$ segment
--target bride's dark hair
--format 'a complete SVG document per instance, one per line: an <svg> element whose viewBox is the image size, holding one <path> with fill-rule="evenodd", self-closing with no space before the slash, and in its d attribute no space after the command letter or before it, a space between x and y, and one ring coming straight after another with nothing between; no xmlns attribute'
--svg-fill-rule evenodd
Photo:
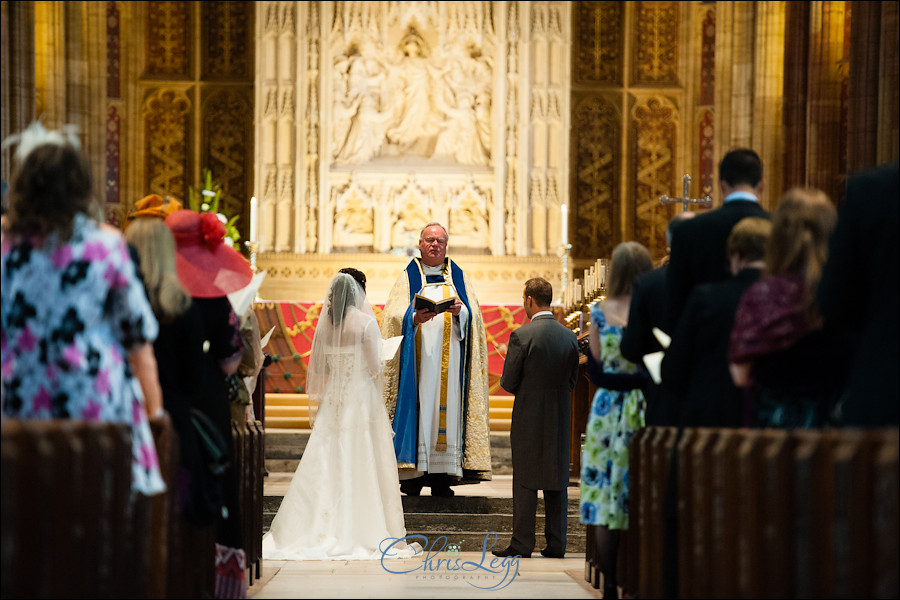
<svg viewBox="0 0 900 600"><path fill-rule="evenodd" d="M351 275L344 273L338 273L332 282L328 293L327 300L329 307L329 316L332 324L336 326L341 323L349 307L354 306L359 306L362 296L362 292L361 288L357 282Z"/></svg>

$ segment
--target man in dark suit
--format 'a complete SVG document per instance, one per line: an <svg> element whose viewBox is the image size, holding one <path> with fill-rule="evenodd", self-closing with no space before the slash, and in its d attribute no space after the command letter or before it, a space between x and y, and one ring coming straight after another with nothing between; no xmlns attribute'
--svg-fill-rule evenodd
<svg viewBox="0 0 900 600"><path fill-rule="evenodd" d="M567 488L569 480L570 413L571 391L576 383L579 360L577 336L556 320L551 311L552 285L541 277L526 281L523 296L523 304L530 322L511 333L500 383L504 389L515 395L510 434L513 468L513 536L507 549L492 551L495 556L519 556L529 559L535 544L535 527L537 504L537 490L543 490L545 510L545 535L547 546L540 551L544 557L563 558L566 547L567 508Z"/></svg>
<svg viewBox="0 0 900 600"><path fill-rule="evenodd" d="M758 155L751 149L737 149L726 153L719 165L719 187L725 201L722 206L679 224L672 230L671 251L667 276L667 325L673 332L690 292L696 284L723 280L731 277L726 254L726 241L734 225L745 217L751 216L769 218L769 214L759 205L759 197L763 189L762 164Z"/></svg>
<svg viewBox="0 0 900 600"><path fill-rule="evenodd" d="M668 266L667 262L651 271L638 276L634 283L629 311L628 324L623 333L620 347L622 355L628 360L637 364L642 364L643 356L663 349L652 330L656 327L668 334L672 334L666 323L666 277ZM649 380L642 390L647 402L645 413L645 425L650 426L676 426L677 407L675 400L670 393L652 380ZM671 234L673 227L682 221L697 216L694 212L684 211L671 218L667 227L667 253L671 247Z"/></svg>
<svg viewBox="0 0 900 600"><path fill-rule="evenodd" d="M728 254L733 277L721 282L701 284L694 288L672 334L671 344L665 353L661 368L662 386L675 397L679 408L679 425L686 427L739 427L746 425L743 407L743 392L734 385L728 367L728 346L735 313L741 297L748 287L757 280L765 264L766 243L771 232L771 221L758 217L747 217L736 224L728 240Z"/></svg>
<svg viewBox="0 0 900 600"><path fill-rule="evenodd" d="M898 398L900 394L897 372L900 357L898 278L900 263L900 247L898 243L900 194L898 190L898 162L857 174L849 180L846 197L839 210L837 224L830 241L829 253L818 289L818 303L826 323L855 334L849 361L849 379L836 416L841 425L861 427L884 427L898 425Z"/></svg>
<svg viewBox="0 0 900 600"><path fill-rule="evenodd" d="M677 449L685 427L739 427L745 421L743 395L734 385L729 372L727 351L736 310L742 294L759 276L764 265L765 247L772 228L769 219L761 217L746 217L737 223L727 238L725 254L728 258L731 278L722 281L697 285L689 295L686 306L674 328L670 345L666 350L661 366L662 388L674 401L677 407L676 420L678 427L675 444ZM664 598L678 598L679 573L678 538L678 451L669 454L669 474L663 504L663 562L661 566Z"/></svg>

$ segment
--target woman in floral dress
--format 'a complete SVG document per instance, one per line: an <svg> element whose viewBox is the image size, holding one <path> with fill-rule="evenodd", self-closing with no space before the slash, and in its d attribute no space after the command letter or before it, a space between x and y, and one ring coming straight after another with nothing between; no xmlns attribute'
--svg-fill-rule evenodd
<svg viewBox="0 0 900 600"><path fill-rule="evenodd" d="M620 344L624 328L627 324L631 294L635 277L652 269L652 260L646 248L637 242L625 242L617 246L612 254L609 278L609 297L590 306L591 326L589 337L592 358L597 364L597 390L593 400L586 431L581 470L581 523L594 526L600 569L604 576L604 598L617 597L616 570L620 531L628 528L628 447L636 431L644 425L645 400L640 388L646 381L646 375L642 367L628 361L621 355Z"/></svg>
<svg viewBox="0 0 900 600"><path fill-rule="evenodd" d="M91 166L80 150L78 139L72 132L48 132L36 122L14 139L20 143L15 156L20 169L11 186L9 211L0 242L2 313L2 418L37 419L71 419L128 423L132 429L132 490L149 496L165 491L147 415L161 410L161 396L152 345L159 328L123 239L117 231L92 221ZM148 390L149 408L144 407L144 389Z"/></svg>

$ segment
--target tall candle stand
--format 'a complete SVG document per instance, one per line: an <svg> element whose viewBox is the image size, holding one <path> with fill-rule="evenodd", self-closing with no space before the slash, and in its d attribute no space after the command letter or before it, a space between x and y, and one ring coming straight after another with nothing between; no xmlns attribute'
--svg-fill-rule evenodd
<svg viewBox="0 0 900 600"><path fill-rule="evenodd" d="M257 242L251 241L244 241L246 248L247 246L250 256L250 263L253 273L257 273L257 253L259 245Z"/></svg>
<svg viewBox="0 0 900 600"><path fill-rule="evenodd" d="M561 258L561 288L560 297L564 303L565 302L568 283L568 260L569 252L572 246L571 244L560 244L559 254Z"/></svg>

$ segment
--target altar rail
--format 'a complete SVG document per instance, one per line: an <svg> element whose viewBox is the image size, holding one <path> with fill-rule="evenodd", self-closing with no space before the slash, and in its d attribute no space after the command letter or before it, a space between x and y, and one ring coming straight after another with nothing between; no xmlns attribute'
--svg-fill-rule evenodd
<svg viewBox="0 0 900 600"><path fill-rule="evenodd" d="M0 577L3 598L164 598L212 597L214 593L215 527L199 528L189 525L176 513L172 491L177 488L178 442L168 416L150 420L162 473L169 491L151 498L131 493L131 430L124 424L82 422L73 420L2 420L2 562ZM234 432L235 464L240 480L241 507L250 585L260 575L261 555L264 435L260 422Z"/></svg>
<svg viewBox="0 0 900 600"><path fill-rule="evenodd" d="M680 438L675 428L648 427L638 432L630 449L630 529L624 534L619 563L619 584L629 596L647 598L665 598L664 582L666 531L664 506L669 482L677 486L677 543L670 546L678 554L677 598L898 598L898 429L856 430L783 430L684 429ZM594 545L587 543L585 578L596 586L599 580ZM677 478L669 480L671 451L677 451Z"/></svg>

